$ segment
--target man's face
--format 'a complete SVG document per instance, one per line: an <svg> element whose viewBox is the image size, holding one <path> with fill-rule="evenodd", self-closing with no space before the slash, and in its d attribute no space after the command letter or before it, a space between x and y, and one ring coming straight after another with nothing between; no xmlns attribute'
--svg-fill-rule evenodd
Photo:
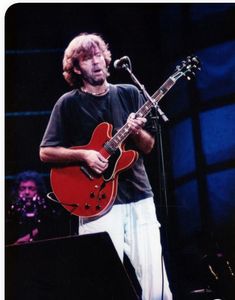
<svg viewBox="0 0 235 300"><path fill-rule="evenodd" d="M31 180L26 180L28 181L22 181L19 186L18 193L19 198L32 198L37 195L37 187L35 182Z"/></svg>
<svg viewBox="0 0 235 300"><path fill-rule="evenodd" d="M75 71L76 72L82 76L83 81L84 81L94 86L102 85L106 79L108 75L106 64L104 57L102 53L98 47L96 45L93 50L91 55L80 58L79 63L80 68Z"/></svg>

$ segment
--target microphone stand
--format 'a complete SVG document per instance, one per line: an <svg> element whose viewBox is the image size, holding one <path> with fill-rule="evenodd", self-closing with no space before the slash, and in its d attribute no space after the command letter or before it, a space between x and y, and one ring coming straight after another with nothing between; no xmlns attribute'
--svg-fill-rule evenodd
<svg viewBox="0 0 235 300"><path fill-rule="evenodd" d="M129 64L123 64L122 68L124 68L130 75L130 76L134 82L139 88L142 92L145 98L146 99L151 101L152 103L152 99L151 97L147 92L144 86L144 84L143 86L132 72L128 65ZM169 120L167 117L157 104L154 107L157 112L162 118L164 122L170 121Z"/></svg>
<svg viewBox="0 0 235 300"><path fill-rule="evenodd" d="M161 125L159 121L160 116L164 122L170 121L167 117L158 105L154 105L151 114L151 118L153 122L153 126L155 129L155 134L158 147L157 155L158 161L158 166L159 188L160 216L161 218L160 223L163 223L164 225L162 233L164 236L162 243L164 240L164 249L165 263L167 260L169 264L169 248L168 225L169 216L168 211L168 203L166 181L166 177L164 156L164 152L162 138L162 130ZM151 96L147 92L142 84L138 80L132 72L128 65L129 64L123 64L122 68L124 68L130 75L135 84L139 87L143 94L146 100L153 102ZM161 299L163 299L164 292L163 257L163 252L161 256L162 274L162 292ZM162 220L164 215L164 222ZM131 66L129 58L128 60ZM164 207L165 211L162 210Z"/></svg>
<svg viewBox="0 0 235 300"><path fill-rule="evenodd" d="M162 110L159 108L158 104L154 105L151 114L151 118L153 122L153 126L155 129L155 134L158 147L157 155L158 163L159 190L159 197L161 218L160 222L162 223L163 215L164 217L164 223L163 221L164 227L162 233L165 237L160 241L164 242L164 250L165 262L168 261L169 264L169 252L168 223L169 216L168 211L167 186L166 188L166 176L165 167L164 154L162 138L162 129L159 120L160 116L164 122L170 121L169 120ZM121 66L127 71L134 82L139 88L143 94L145 99L150 101L153 103L151 96L147 92L142 84L138 80L132 72L130 59L127 56L130 67L126 63ZM164 283L163 260L163 252L161 256L162 278L162 292L161 299L163 300L164 290ZM166 209L163 213L162 208Z"/></svg>
<svg viewBox="0 0 235 300"><path fill-rule="evenodd" d="M158 104L153 107L151 114L151 118L153 121L153 127L155 128L156 136L157 143L159 151L157 151L158 155L158 163L159 189L160 207L164 207L165 209L165 215L166 217L165 222L168 218L168 201L167 197L166 176L165 167L164 154L162 138L162 130L161 125L159 121L159 116L161 117L164 122L170 121L169 120L162 110L159 108ZM152 103L152 99L151 97L147 92L145 88L138 80L129 67L128 64L123 64L122 68L126 70L130 75L130 76L134 82L139 88L143 94L146 100L150 100Z"/></svg>

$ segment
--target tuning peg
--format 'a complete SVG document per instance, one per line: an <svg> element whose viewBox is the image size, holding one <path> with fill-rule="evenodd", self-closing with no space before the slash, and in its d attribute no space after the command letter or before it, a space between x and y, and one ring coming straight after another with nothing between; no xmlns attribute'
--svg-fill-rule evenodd
<svg viewBox="0 0 235 300"><path fill-rule="evenodd" d="M188 56L187 59L188 62L191 62L192 58L191 60L191 56Z"/></svg>
<svg viewBox="0 0 235 300"><path fill-rule="evenodd" d="M196 62L197 63L199 63L199 60L197 56L193 56L192 60Z"/></svg>
<svg viewBox="0 0 235 300"><path fill-rule="evenodd" d="M176 67L177 72L178 71L182 68L178 65Z"/></svg>

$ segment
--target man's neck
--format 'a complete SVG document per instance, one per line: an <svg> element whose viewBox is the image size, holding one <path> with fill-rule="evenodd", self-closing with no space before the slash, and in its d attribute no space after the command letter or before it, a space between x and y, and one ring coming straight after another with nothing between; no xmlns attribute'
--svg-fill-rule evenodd
<svg viewBox="0 0 235 300"><path fill-rule="evenodd" d="M82 88L81 89L83 92L88 93L99 96L99 95L103 95L107 93L109 89L109 85L107 81L106 81L101 85L99 85L95 86L90 84L86 82L84 82L84 84Z"/></svg>

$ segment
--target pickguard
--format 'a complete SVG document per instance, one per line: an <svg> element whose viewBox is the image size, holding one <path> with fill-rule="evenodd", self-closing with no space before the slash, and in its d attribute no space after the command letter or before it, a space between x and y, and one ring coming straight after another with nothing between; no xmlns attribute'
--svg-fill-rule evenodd
<svg viewBox="0 0 235 300"><path fill-rule="evenodd" d="M103 174L103 177L105 181L108 181L113 179L115 174L116 166L118 161L121 156L121 152L119 148L111 155L111 157L109 159L109 165L108 167Z"/></svg>

